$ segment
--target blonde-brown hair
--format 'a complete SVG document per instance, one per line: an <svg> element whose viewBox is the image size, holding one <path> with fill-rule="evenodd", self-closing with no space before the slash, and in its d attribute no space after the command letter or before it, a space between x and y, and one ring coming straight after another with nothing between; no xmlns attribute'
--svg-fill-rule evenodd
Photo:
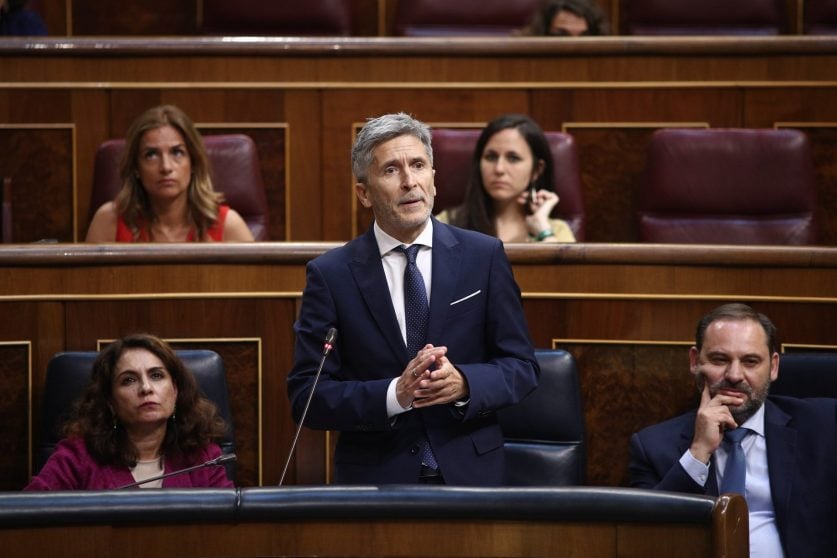
<svg viewBox="0 0 837 558"><path fill-rule="evenodd" d="M150 227L154 217L149 198L138 176L137 165L141 140L146 132L166 126L174 127L183 137L190 158L192 171L188 191L188 207L189 215L196 228L196 240L201 241L206 239L206 232L217 219L218 205L223 201L223 195L215 191L211 181L208 158L201 136L187 114L174 105L163 105L146 110L131 125L126 134L126 145L120 165L120 177L122 181L122 187L115 200L117 212L122 216L135 239L140 238L140 224Z"/></svg>

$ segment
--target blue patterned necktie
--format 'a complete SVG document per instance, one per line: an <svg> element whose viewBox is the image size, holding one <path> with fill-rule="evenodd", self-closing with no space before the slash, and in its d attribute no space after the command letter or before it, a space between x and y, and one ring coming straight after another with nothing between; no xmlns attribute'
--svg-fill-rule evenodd
<svg viewBox="0 0 837 558"><path fill-rule="evenodd" d="M407 259L407 263L404 274L404 295L407 345L408 355L410 359L414 358L418 352L425 344L429 315L429 308L425 284L421 273L416 264L416 258L421 245L415 244L405 248L401 245L394 250L404 253ZM421 454L422 464L432 469L438 470L438 464L429 443L426 439L422 445Z"/></svg>
<svg viewBox="0 0 837 558"><path fill-rule="evenodd" d="M429 315L429 309L425 284L421 273L416 264L416 258L421 245L415 244L405 249L402 245L394 249L405 254L407 259L407 264L404 274L404 293L406 328L406 335L408 355L412 359L425 344Z"/></svg>
<svg viewBox="0 0 837 558"><path fill-rule="evenodd" d="M727 460L720 489L720 494L729 493L737 493L745 496L746 466L746 460L743 448L741 444L742 440L750 431L746 428L739 427L733 430L729 430L724 433L724 441L727 452Z"/></svg>

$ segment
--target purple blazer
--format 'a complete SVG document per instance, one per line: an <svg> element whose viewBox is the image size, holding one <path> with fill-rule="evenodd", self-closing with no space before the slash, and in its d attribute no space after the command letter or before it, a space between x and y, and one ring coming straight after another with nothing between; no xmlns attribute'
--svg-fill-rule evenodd
<svg viewBox="0 0 837 558"><path fill-rule="evenodd" d="M32 491L55 490L91 490L112 489L135 482L128 467L100 464L89 454L83 440L79 438L63 439L58 445L42 469L24 489ZM220 488L230 488L235 485L227 478L224 466L200 468L190 472L163 479L163 488L215 487ZM180 455L166 457L165 461L164 474L195 465L219 456L222 452L217 444L210 445L188 456Z"/></svg>

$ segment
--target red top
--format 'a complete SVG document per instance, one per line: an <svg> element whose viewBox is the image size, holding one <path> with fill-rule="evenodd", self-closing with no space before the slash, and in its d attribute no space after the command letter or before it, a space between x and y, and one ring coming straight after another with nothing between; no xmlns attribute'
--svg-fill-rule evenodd
<svg viewBox="0 0 837 558"><path fill-rule="evenodd" d="M135 240L131 231L126 224L121 214L118 219L116 237L116 242L150 242L148 229L142 221L138 221L139 229L139 237ZM217 219L207 231L208 238L214 241L223 241L224 225L230 207L226 205L219 205ZM192 242L196 241L196 231L193 227L188 234L187 241Z"/></svg>
<svg viewBox="0 0 837 558"><path fill-rule="evenodd" d="M126 467L98 463L88 452L84 441L78 437L61 440L42 469L23 490L30 491L61 490L97 490L112 489L134 482L134 478L130 470ZM210 487L223 488L234 487L233 483L227 478L224 466L211 466L199 468L187 473L176 475L163 479L162 488ZM220 446L212 443L190 455L178 454L164 458L164 473L174 472L221 456Z"/></svg>

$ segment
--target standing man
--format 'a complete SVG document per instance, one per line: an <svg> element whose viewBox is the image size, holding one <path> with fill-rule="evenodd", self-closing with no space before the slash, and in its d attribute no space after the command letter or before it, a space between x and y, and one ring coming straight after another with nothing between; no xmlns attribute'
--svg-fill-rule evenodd
<svg viewBox="0 0 837 558"><path fill-rule="evenodd" d="M431 138L428 126L401 112L370 119L359 133L351 151L358 201L374 213L375 223L364 235L309 262L299 318L294 327L296 335L295 362L287 382L294 420L299 421L319 363L326 332L334 326L340 333L317 386L304 424L312 428L341 431L335 454L335 480L339 483L435 483L491 486L503 483L503 437L495 411L518 402L536 387L539 373L520 300L520 293L501 243L492 237L442 224L431 217L435 194Z"/></svg>
<svg viewBox="0 0 837 558"><path fill-rule="evenodd" d="M736 492L744 494L749 508L750 552L753 557L809 557L832 556L837 542L837 400L824 398L808 399L768 396L770 383L778 377L779 365L775 327L767 317L742 304L727 304L709 313L698 323L695 346L690 349L690 366L702 396L698 410L642 430L630 439L630 476L631 486L712 495Z"/></svg>

